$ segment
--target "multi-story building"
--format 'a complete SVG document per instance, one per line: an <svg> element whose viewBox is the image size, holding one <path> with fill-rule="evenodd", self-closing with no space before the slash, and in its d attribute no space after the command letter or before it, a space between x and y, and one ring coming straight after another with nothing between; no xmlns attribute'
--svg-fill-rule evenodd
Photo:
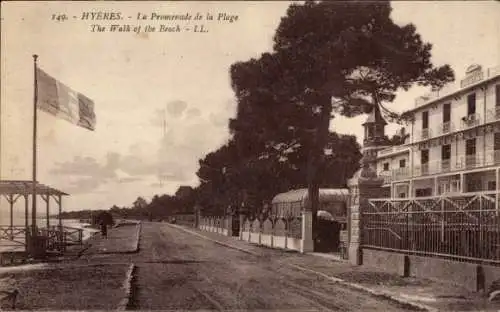
<svg viewBox="0 0 500 312"><path fill-rule="evenodd" d="M448 87L416 99L414 108L409 112L412 117L408 124L408 136L403 144L389 147L383 145L384 128L386 124L378 109L373 110L364 125L365 129L364 155L372 158L377 174L384 177L384 186L388 196L399 198L404 197L417 197L459 193L494 191L500 188L500 67L485 69L477 65L472 65L466 70L466 75L455 88Z"/></svg>

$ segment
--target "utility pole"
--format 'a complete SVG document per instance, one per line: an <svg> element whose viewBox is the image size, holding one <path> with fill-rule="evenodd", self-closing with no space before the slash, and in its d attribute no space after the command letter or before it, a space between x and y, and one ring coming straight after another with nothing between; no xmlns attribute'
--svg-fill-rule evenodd
<svg viewBox="0 0 500 312"><path fill-rule="evenodd" d="M166 128L166 109L162 109L162 137L159 156L159 181L160 187L162 187L164 182L165 174L163 166L163 160L165 155L164 154L166 150L166 133L167 135Z"/></svg>

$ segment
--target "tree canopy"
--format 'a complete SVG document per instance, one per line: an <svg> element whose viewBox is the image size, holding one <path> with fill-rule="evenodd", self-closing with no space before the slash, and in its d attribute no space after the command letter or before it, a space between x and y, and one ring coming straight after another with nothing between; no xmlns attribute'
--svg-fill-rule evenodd
<svg viewBox="0 0 500 312"><path fill-rule="evenodd" d="M252 153L260 151L261 156L275 155L278 159L284 157L288 160L307 158L307 178L313 213L313 229L319 188L323 176L317 173L324 172L324 150L328 143L330 122L333 112L350 117L369 112L377 105L390 119L399 120L404 116L387 109L384 103L392 103L398 90L408 90L413 84L439 88L454 80L454 74L449 65L435 67L431 61L432 44L424 43L413 24L397 25L391 18L391 6L389 1L366 2L356 1L307 1L302 4L291 4L276 30L272 52L262 54L260 58L234 64L230 70L232 86L238 101L238 115L229 125L243 152L248 152L244 147L250 147Z"/></svg>
<svg viewBox="0 0 500 312"><path fill-rule="evenodd" d="M345 187L346 180L359 168L360 150L355 137L330 132L330 124L335 115L351 117L370 112L377 105L385 116L394 121L402 121L408 114L399 114L387 106L394 101L397 92L406 90L415 85L428 86L436 90L454 80L454 74L449 65L435 66L431 60L432 44L423 41L414 24L398 25L391 18L392 9L389 1L306 1L291 4L279 24L274 35L272 50L256 58L232 64L229 70L231 85L237 100L237 115L229 121L231 140L199 161L198 175L201 184L195 188L179 190L175 195L156 196L142 209L159 214L189 212L198 204L207 213L223 213L228 206L239 206L243 201L257 210L276 194L294 188L308 186L314 220L319 187ZM390 145L403 143L407 135L400 133L385 140ZM136 202L133 207L145 206Z"/></svg>

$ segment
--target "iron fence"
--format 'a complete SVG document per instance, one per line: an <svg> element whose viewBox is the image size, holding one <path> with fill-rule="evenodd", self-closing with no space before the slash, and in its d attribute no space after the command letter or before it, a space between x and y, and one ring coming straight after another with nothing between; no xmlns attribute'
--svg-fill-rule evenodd
<svg viewBox="0 0 500 312"><path fill-rule="evenodd" d="M361 214L361 247L381 249L409 254L441 257L473 262L485 262L500 265L500 216L498 202L499 198L499 192L483 192L479 193L467 193L454 196L437 196L416 198L388 199L370 199Z"/></svg>

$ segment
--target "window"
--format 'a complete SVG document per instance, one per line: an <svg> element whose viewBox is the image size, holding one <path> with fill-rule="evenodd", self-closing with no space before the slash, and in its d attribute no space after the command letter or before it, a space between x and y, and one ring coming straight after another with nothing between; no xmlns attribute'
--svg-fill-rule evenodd
<svg viewBox="0 0 500 312"><path fill-rule="evenodd" d="M415 192L416 197L421 197L432 196L432 188L422 188L420 189L416 189Z"/></svg>
<svg viewBox="0 0 500 312"><path fill-rule="evenodd" d="M399 167L401 168L405 168L406 166L406 159L400 159L399 163Z"/></svg>
<svg viewBox="0 0 500 312"><path fill-rule="evenodd" d="M451 157L451 145L444 145L442 146L441 155L441 159L444 160L449 160Z"/></svg>
<svg viewBox="0 0 500 312"><path fill-rule="evenodd" d="M428 127L429 120L429 116L428 111L424 111L423 113L422 111L422 129L427 129Z"/></svg>
<svg viewBox="0 0 500 312"><path fill-rule="evenodd" d="M388 171L389 169L389 163L384 163L383 165L383 169L384 171Z"/></svg>
<svg viewBox="0 0 500 312"><path fill-rule="evenodd" d="M496 181L488 181L488 191L492 191L496 190Z"/></svg>
<svg viewBox="0 0 500 312"><path fill-rule="evenodd" d="M467 109L468 115L472 115L476 113L476 94L474 93L467 95L467 103L468 111Z"/></svg>
<svg viewBox="0 0 500 312"><path fill-rule="evenodd" d="M496 151L500 150L500 132L498 132L494 134L494 150Z"/></svg>
<svg viewBox="0 0 500 312"><path fill-rule="evenodd" d="M371 139L372 138L374 137L374 130L372 126L370 124L367 128L368 133L367 138Z"/></svg>
<svg viewBox="0 0 500 312"><path fill-rule="evenodd" d="M439 185L438 190L438 194L442 194L449 193L451 189L450 186L450 184L446 182L443 182Z"/></svg>
<svg viewBox="0 0 500 312"><path fill-rule="evenodd" d="M451 103L445 103L443 106L443 123L446 123L450 121L451 117Z"/></svg>
<svg viewBox="0 0 500 312"><path fill-rule="evenodd" d="M421 164L427 164L429 161L429 150L422 150L421 153Z"/></svg>
<svg viewBox="0 0 500 312"><path fill-rule="evenodd" d="M461 191L460 187L461 189L460 180L458 179L454 180L452 180L451 183L451 187L450 191L453 192L459 192Z"/></svg>
<svg viewBox="0 0 500 312"><path fill-rule="evenodd" d="M466 141L466 155L475 155L476 153L476 139L474 138Z"/></svg>
<svg viewBox="0 0 500 312"><path fill-rule="evenodd" d="M496 95L496 106L499 107L500 105L500 85L496 85L496 91L495 89L496 93L495 91Z"/></svg>

